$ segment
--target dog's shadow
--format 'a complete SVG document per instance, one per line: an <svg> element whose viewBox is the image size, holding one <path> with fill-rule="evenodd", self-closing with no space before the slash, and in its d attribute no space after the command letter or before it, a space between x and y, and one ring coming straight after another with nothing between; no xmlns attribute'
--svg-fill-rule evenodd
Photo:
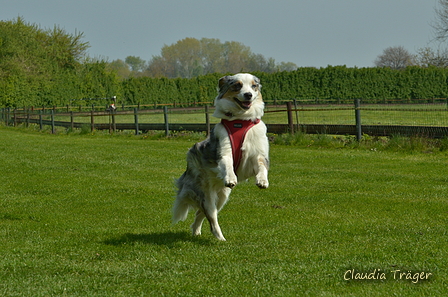
<svg viewBox="0 0 448 297"><path fill-rule="evenodd" d="M187 232L176 232L168 231L170 232L152 233L141 233L137 234L131 233L126 233L120 236L115 238L111 238L103 241L103 243L107 245L118 246L133 245L138 244L163 245L168 247L172 247L176 246L179 242L191 242L200 245L209 245L213 243L209 239L193 236Z"/></svg>

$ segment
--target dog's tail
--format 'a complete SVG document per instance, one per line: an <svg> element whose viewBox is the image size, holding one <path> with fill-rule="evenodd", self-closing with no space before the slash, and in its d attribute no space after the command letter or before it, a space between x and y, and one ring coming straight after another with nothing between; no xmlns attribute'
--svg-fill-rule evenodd
<svg viewBox="0 0 448 297"><path fill-rule="evenodd" d="M172 220L173 224L175 224L180 221L185 221L188 215L189 210L190 206L181 199L177 198L174 204L172 211Z"/></svg>
<svg viewBox="0 0 448 297"><path fill-rule="evenodd" d="M187 192L185 188L184 187L184 180L186 175L186 171L180 178L175 181L176 186L178 189L177 196L172 209L172 223L175 224L179 222L180 221L185 221L188 215L189 210L190 206L187 202Z"/></svg>

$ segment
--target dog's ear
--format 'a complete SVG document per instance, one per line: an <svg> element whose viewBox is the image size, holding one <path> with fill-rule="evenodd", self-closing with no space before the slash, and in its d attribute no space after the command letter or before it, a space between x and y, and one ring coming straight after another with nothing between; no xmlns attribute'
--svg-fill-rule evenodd
<svg viewBox="0 0 448 297"><path fill-rule="evenodd" d="M259 90L261 91L262 84L261 86L260 82L260 79L257 77L253 75L253 79L254 81L257 85Z"/></svg>
<svg viewBox="0 0 448 297"><path fill-rule="evenodd" d="M232 76L225 76L221 78L220 77L218 84L218 99L222 98L222 97L227 91L228 90L232 80Z"/></svg>
<svg viewBox="0 0 448 297"><path fill-rule="evenodd" d="M227 84L228 86L231 76L225 76L219 79L218 88L219 92L221 92L224 88Z"/></svg>

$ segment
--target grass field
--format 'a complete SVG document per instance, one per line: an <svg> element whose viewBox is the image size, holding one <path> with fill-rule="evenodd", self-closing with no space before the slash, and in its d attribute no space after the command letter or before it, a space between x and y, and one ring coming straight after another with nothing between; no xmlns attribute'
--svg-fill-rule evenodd
<svg viewBox="0 0 448 297"><path fill-rule="evenodd" d="M270 189L260 191L251 181L238 185L220 215L220 223L228 242L219 242L211 234L205 222L202 237L192 237L189 232L192 214L187 221L173 226L170 222L170 211L174 196L173 179L181 175L185 167L185 152L197 139L169 139L151 140L145 137L65 134L54 135L0 126L0 296L444 296L448 295L448 178L446 152L423 153L383 151L379 150L276 145L271 145ZM386 279L355 280L357 273Z"/></svg>

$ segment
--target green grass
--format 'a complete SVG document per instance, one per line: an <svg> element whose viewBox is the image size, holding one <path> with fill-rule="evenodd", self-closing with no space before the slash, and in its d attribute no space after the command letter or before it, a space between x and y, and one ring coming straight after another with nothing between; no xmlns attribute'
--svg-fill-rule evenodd
<svg viewBox="0 0 448 297"><path fill-rule="evenodd" d="M448 294L448 185L446 152L395 151L360 147L333 147L317 140L310 145L305 142L294 145L272 144L271 151L270 189L260 191L252 181L238 185L220 215L220 223L228 242L219 242L212 236L205 222L202 237L192 237L189 232L192 214L187 221L173 226L170 222L170 211L174 196L173 180L181 175L185 167L185 153L198 136L154 140L149 137L65 134L54 135L0 126L0 296L315 296L443 296ZM370 272L377 268L386 273L387 280L344 280L344 274L349 268L361 272ZM433 273L429 279L415 284L408 280L393 279L393 270Z"/></svg>

